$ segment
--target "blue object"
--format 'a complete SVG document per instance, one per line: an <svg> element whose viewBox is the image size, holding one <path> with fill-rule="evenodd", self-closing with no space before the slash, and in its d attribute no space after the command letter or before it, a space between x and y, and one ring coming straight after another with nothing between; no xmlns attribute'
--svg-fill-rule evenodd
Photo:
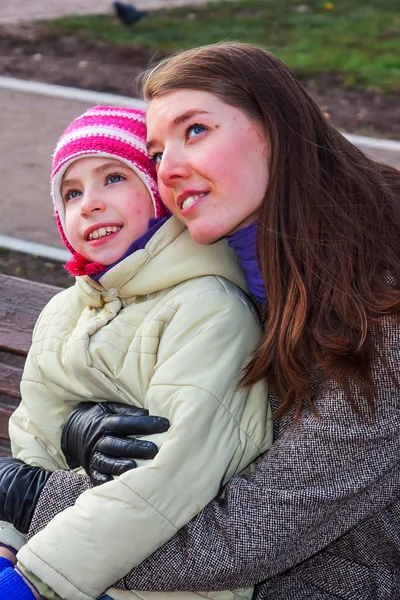
<svg viewBox="0 0 400 600"><path fill-rule="evenodd" d="M111 265L107 266L104 270L99 273L95 275L91 276L91 279L98 283L100 279L106 272L112 268L117 264L138 250L143 249L147 243L153 236L170 217L170 214L169 216L154 218L150 219L148 226L148 231L132 243L123 255L115 262Z"/></svg>
<svg viewBox="0 0 400 600"><path fill-rule="evenodd" d="M4 569L9 568L13 568L13 563L9 560L3 557L0 557L0 574Z"/></svg>
<svg viewBox="0 0 400 600"><path fill-rule="evenodd" d="M14 568L5 568L0 574L0 600L36 600L34 595L29 587Z"/></svg>
<svg viewBox="0 0 400 600"><path fill-rule="evenodd" d="M256 257L256 244L257 222L255 221L248 226L237 231L234 234L227 236L228 244L234 250L241 265L245 272L246 283L250 294L255 297L258 302L265 303L265 288Z"/></svg>
<svg viewBox="0 0 400 600"><path fill-rule="evenodd" d="M99 596L97 600L112 600L111 597L110 597L106 594L101 594L103 595Z"/></svg>

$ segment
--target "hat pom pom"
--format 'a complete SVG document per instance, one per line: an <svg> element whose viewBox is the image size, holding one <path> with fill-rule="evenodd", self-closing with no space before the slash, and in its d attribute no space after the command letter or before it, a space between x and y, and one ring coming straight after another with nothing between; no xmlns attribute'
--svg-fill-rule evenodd
<svg viewBox="0 0 400 600"><path fill-rule="evenodd" d="M90 262L85 268L85 274L89 276L93 276L98 274L102 272L106 267L100 263L94 262Z"/></svg>
<svg viewBox="0 0 400 600"><path fill-rule="evenodd" d="M69 261L64 265L64 269L70 274L75 277L78 276L89 275L87 276L95 275L99 273L105 269L105 266L99 263L93 262L90 261L83 256L77 253L75 253Z"/></svg>

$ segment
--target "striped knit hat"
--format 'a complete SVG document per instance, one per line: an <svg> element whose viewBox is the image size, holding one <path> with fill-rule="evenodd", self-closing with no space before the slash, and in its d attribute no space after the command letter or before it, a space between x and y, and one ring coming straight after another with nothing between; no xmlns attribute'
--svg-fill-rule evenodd
<svg viewBox="0 0 400 600"><path fill-rule="evenodd" d="M77 255L68 240L65 228L65 208L61 192L61 186L64 173L71 164L82 157L105 157L114 158L124 163L134 171L145 185L148 190L154 206L155 217L161 217L170 214L161 201L158 191L156 171L153 163L148 156L145 145L146 139L145 112L139 109L127 107L103 106L97 106L90 109L71 123L66 129L58 141L53 157L53 161L51 177L51 190L57 223L63 242L73 255L76 264L82 265L86 259ZM66 267L73 275L91 274L99 270L100 266L86 269L79 268L74 270L70 260ZM85 261L88 266L90 261Z"/></svg>

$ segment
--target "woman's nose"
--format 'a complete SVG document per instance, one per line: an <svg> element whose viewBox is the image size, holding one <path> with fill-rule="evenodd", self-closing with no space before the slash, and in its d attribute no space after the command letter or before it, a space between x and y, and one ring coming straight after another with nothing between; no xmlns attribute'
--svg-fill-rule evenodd
<svg viewBox="0 0 400 600"><path fill-rule="evenodd" d="M166 186L172 186L177 181L188 178L190 175L190 169L187 161L184 156L176 153L170 153L164 152L158 168L158 179Z"/></svg>

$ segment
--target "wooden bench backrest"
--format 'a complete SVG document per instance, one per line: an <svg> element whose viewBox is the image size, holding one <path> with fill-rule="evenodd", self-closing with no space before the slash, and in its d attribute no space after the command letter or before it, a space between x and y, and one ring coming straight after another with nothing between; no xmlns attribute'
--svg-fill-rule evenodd
<svg viewBox="0 0 400 600"><path fill-rule="evenodd" d="M0 274L0 456L8 455L10 451L8 435L8 420L10 415L17 406L21 397L19 386L26 355L30 347L33 327L41 311L45 305L62 288L25 280Z"/></svg>

